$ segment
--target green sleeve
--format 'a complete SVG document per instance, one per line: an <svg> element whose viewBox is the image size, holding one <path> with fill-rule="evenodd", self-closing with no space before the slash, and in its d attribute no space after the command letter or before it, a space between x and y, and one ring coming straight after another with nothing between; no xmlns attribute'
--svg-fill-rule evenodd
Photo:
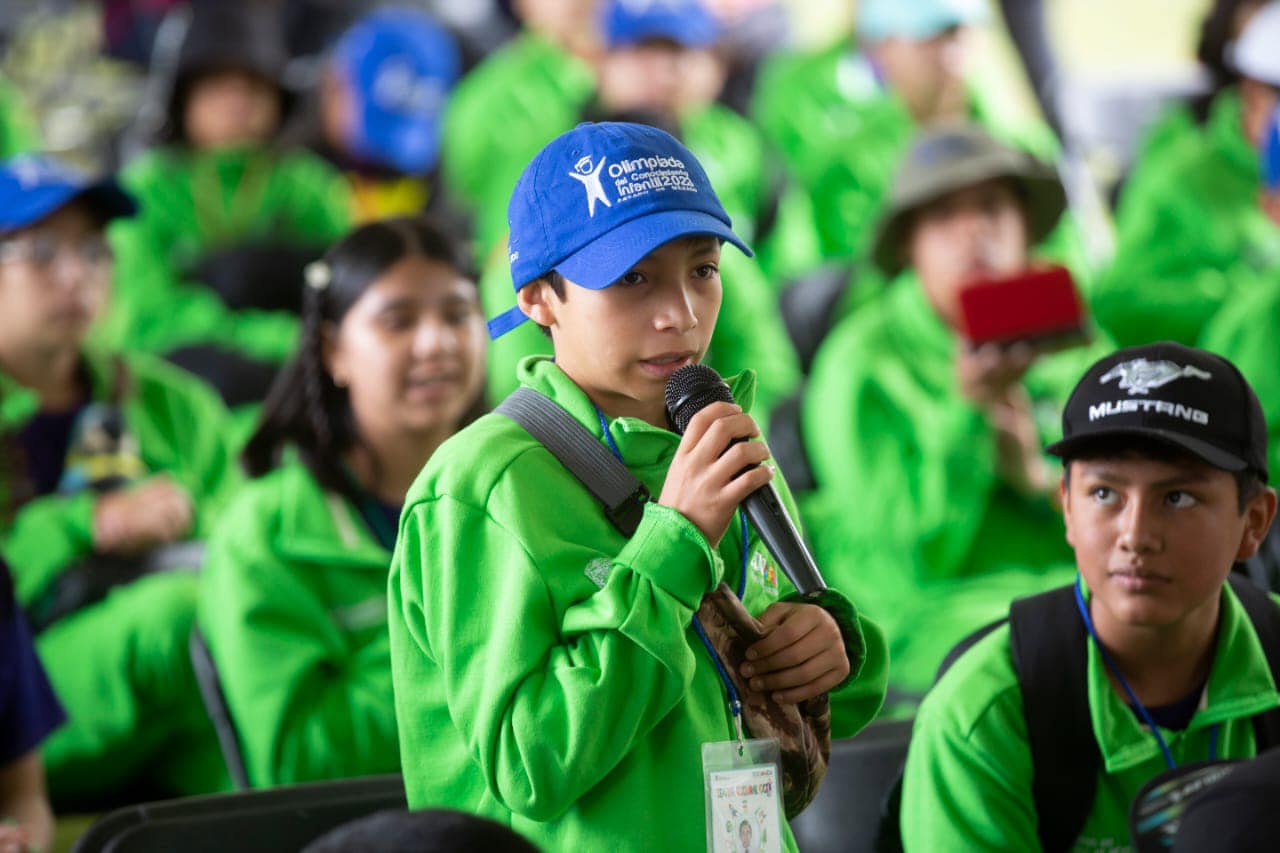
<svg viewBox="0 0 1280 853"><path fill-rule="evenodd" d="M37 124L22 97L7 77L0 75L0 158L7 158L17 154L38 151L43 148Z"/></svg>
<svg viewBox="0 0 1280 853"><path fill-rule="evenodd" d="M88 491L73 496L51 495L35 499L25 504L3 532L3 552L12 569L17 597L24 606L30 606L48 587L60 571L74 560L91 552L93 543L93 510L96 497Z"/></svg>
<svg viewBox="0 0 1280 853"><path fill-rule="evenodd" d="M391 617L406 620L412 653L431 658L442 677L450 715L491 795L506 808L538 821L555 820L611 772L683 698L694 676L696 661L688 629L702 596L723 577L723 563L694 526L670 508L650 503L636 532L617 555L603 589L559 615L551 608L546 579L524 541L481 509L447 497L437 497L405 511L395 554L403 611ZM409 755L407 743L402 763L407 773L430 772L430 755ZM412 729L416 722L401 715L400 727ZM397 683L398 695L412 687Z"/></svg>
<svg viewBox="0 0 1280 853"><path fill-rule="evenodd" d="M399 767L388 640L385 628L355 645L334 620L315 575L318 566L296 566L283 559L273 547L279 510L243 492L210 539L201 578L199 623L218 668L226 700L238 733L251 785L261 787L305 781L393 772ZM385 613L383 594L377 600Z"/></svg>
<svg viewBox="0 0 1280 853"><path fill-rule="evenodd" d="M743 256L734 248L726 247L721 257L723 292L722 302L707 361L723 375L734 375L750 368L757 374L756 400L753 409L766 425L768 414L779 401L793 392L798 385L801 377L798 358L782 321L774 291L755 262Z"/></svg>
<svg viewBox="0 0 1280 853"><path fill-rule="evenodd" d="M1020 698L1015 687L993 701L974 723L955 711L955 706L972 704L958 694L964 690L954 679L944 679L921 707L914 724L904 777L901 805L901 830L905 851L1027 851L1040 849L1035 810L1031 795L1032 768Z"/></svg>

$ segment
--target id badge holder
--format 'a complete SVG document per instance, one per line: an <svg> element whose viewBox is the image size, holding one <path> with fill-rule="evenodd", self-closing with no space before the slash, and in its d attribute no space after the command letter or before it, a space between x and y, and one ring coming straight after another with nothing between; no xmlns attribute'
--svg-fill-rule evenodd
<svg viewBox="0 0 1280 853"><path fill-rule="evenodd" d="M779 742L775 739L744 739L740 715L734 714L738 732L738 740L702 744L702 757L706 810L706 840L708 853L783 853L782 807L782 784Z"/></svg>

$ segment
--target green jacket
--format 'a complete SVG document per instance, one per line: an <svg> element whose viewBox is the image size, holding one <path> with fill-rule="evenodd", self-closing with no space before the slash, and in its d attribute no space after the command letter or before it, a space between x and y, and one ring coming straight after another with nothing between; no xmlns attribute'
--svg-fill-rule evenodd
<svg viewBox="0 0 1280 853"><path fill-rule="evenodd" d="M830 581L849 594L884 630L890 644L894 686L923 691L948 648L972 630L1002 615L1011 598L1063 583L1072 564L1060 515L1047 498L1024 497L998 478L994 434L984 415L961 395L955 375L956 339L927 303L918 280L909 271L894 282L883 296L840 323L818 350L802 404L801 423L804 444L818 490L802 502L819 562ZM1060 407L1097 350L1086 347L1039 359L1023 381L1032 398L1036 423L1045 443L1060 436Z"/></svg>
<svg viewBox="0 0 1280 853"><path fill-rule="evenodd" d="M1280 268L1247 289L1237 294L1218 311L1207 324L1198 346L1226 357L1237 366L1253 388L1262 406L1268 430L1269 467L1273 482L1280 471L1280 337L1275 332L1280 319Z"/></svg>
<svg viewBox="0 0 1280 853"><path fill-rule="evenodd" d="M37 125L21 95L6 76L0 73L0 158L6 158L21 153L37 151L42 148Z"/></svg>
<svg viewBox="0 0 1280 853"><path fill-rule="evenodd" d="M792 392L799 383L801 375L798 359L769 288L758 266L733 248L726 248L721 257L723 298L709 352L705 360L725 376L751 369L757 372L756 410L760 415L761 425L767 427L767 416L777 402ZM519 385L516 366L528 355L552 355L551 341L531 320L491 343L487 356L488 398L495 402L502 400ZM480 284L482 303L487 316L495 316L510 307L514 301L508 263L505 256L494 255L484 271Z"/></svg>
<svg viewBox="0 0 1280 853"><path fill-rule="evenodd" d="M961 657L928 695L916 718L906 768L901 812L903 840L907 851L1039 850L1031 789L1032 767L1020 692L1010 654L1008 627L1001 626ZM1178 764L1208 760L1212 727L1218 723L1217 752L1220 758L1248 758L1256 753L1251 716L1280 704L1280 700L1258 637L1233 592L1224 588L1217 648L1203 703L1184 732L1161 730ZM1167 767L1155 739L1111 685L1096 645L1089 642L1087 686L1092 723L1103 762L1094 805L1074 849L1082 851L1129 850L1128 809L1140 786Z"/></svg>
<svg viewBox="0 0 1280 853"><path fill-rule="evenodd" d="M386 582L392 552L375 537L351 501L323 489L300 462L292 461L239 489L209 541L202 577L197 619L216 663L252 785L258 787L322 779L395 772L399 766L387 627Z"/></svg>
<svg viewBox="0 0 1280 853"><path fill-rule="evenodd" d="M166 472L188 490L196 508L194 538L204 538L226 495L237 479L227 438L227 412L215 394L204 384L176 368L142 355L133 355L124 360L127 375L123 381L123 412L125 423L136 438L141 458L150 473ZM29 607L65 567L92 552L93 493L84 491L69 495L51 494L35 498L6 513L0 531L0 548L13 569L18 598ZM0 430L13 435L39 411L38 395L0 373ZM119 380L114 359L105 355L85 354L95 400L110 400ZM14 483L0 480L0 495L11 493Z"/></svg>
<svg viewBox="0 0 1280 853"><path fill-rule="evenodd" d="M168 147L148 151L123 170L120 181L138 200L141 210L136 217L115 221L108 229L116 259L111 309L98 331L109 345L162 352L187 344L219 343L256 359L279 363L292 353L298 332L298 318L289 312L233 311L209 287L185 278L189 270L210 251L253 240L324 246L343 234L349 225L351 203L345 179L317 157L302 151L284 153L265 149L241 149L197 154L185 148Z"/></svg>
<svg viewBox="0 0 1280 853"><path fill-rule="evenodd" d="M734 737L723 686L690 621L703 595L719 582L738 583L741 546L736 518L718 549L712 549L697 528L675 510L650 502L635 534L627 541L613 528L592 496L552 455L512 420L490 413L440 447L409 492L392 563L389 594L393 672L406 786L410 807L443 806L478 813L510 826L549 852L616 850L620 838L643 839L645 849L679 851L705 850L701 746ZM874 715L882 700L887 662L878 629L848 608L840 615L852 667L851 677L833 696L833 736L850 736ZM657 495L676 448L679 436L634 419L618 418L608 428L630 470ZM532 359L522 365L521 382L552 397L603 442L598 416L587 397L548 359ZM746 607L754 614L793 591L753 535L749 547ZM735 382L736 398L749 409L753 383L749 374Z"/></svg>
<svg viewBox="0 0 1280 853"><path fill-rule="evenodd" d="M1280 230L1263 215L1256 200L1260 189L1258 155L1242 132L1239 92L1227 88L1215 98L1207 124L1201 128L1187 127L1178 140L1162 137L1149 158L1138 164L1120 200L1117 217L1117 250L1110 270L1098 280L1091 296L1096 320L1123 346L1168 339L1194 345L1215 312L1280 267Z"/></svg>
<svg viewBox="0 0 1280 853"><path fill-rule="evenodd" d="M852 50L844 39L822 50L809 53L780 53L770 58L762 68L751 110L757 122L794 177L812 199L815 226L823 259L859 257L868 247L900 159L916 131L915 122L900 99L884 87L864 55ZM972 86L970 116L999 139L1052 162L1059 147L1050 129L1043 122L1030 120L1004 107L1010 101L1003 88L975 80ZM1080 248L1067 245L1075 236L1054 237L1078 257Z"/></svg>

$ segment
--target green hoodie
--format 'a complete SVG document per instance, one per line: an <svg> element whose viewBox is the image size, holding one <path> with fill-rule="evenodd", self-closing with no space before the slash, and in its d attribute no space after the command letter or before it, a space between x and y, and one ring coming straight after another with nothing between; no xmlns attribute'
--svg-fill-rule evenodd
<svg viewBox="0 0 1280 853"><path fill-rule="evenodd" d="M21 95L6 76L0 73L0 158L6 158L21 153L36 151L41 149L38 127Z"/></svg>
<svg viewBox="0 0 1280 853"><path fill-rule="evenodd" d="M121 184L139 200L139 215L114 221L108 230L115 256L114 292L110 311L97 330L108 345L163 353L184 345L210 343L224 345L252 358L279 364L292 353L298 332L298 318L292 313L231 309L207 285L185 279L192 267L211 251L254 240L323 247L347 231L351 207L349 189L343 177L310 153L248 148L198 153L184 147L165 147L146 152L121 172Z"/></svg>
<svg viewBox="0 0 1280 853"><path fill-rule="evenodd" d="M118 797L122 788L144 779L150 790L182 795L227 788L229 781L198 692L187 646L195 615L196 581L190 572L169 571L114 588L107 597L58 620L38 636L37 650L70 719L43 746L50 791L55 798ZM227 413L215 394L199 381L173 367L140 354L120 361L104 355L85 355L95 402L121 397L124 422L136 440L141 461L149 473L166 473L187 489L195 506L194 538L204 538L236 478L227 441ZM25 607L39 606L55 578L73 562L92 554L94 493L83 491L69 495L49 494L26 501L0 527L0 547L13 568L17 595ZM0 374L0 420L6 433L16 433L39 409L37 394ZM6 480L0 488L11 495L15 484Z"/></svg>
<svg viewBox="0 0 1280 853"><path fill-rule="evenodd" d="M1226 89L1215 98L1206 126L1185 131L1178 139L1162 138L1150 157L1137 165L1118 206L1117 251L1110 270L1097 282L1090 299L1097 321L1123 346L1168 339L1194 346L1214 312L1280 268L1280 228L1266 219L1257 202L1260 189L1258 156L1241 129L1241 101L1236 89Z"/></svg>
<svg viewBox="0 0 1280 853"><path fill-rule="evenodd" d="M85 353L94 401L109 401L117 384L123 382L123 413L126 424L136 438L143 463L151 473L165 472L186 488L194 503L196 526L192 537L201 538L208 532L211 519L237 480L226 435L227 413L220 400L203 383L180 370L147 356L131 355L122 361L126 375L119 376L115 358L97 353ZM24 606L30 606L65 567L92 552L92 520L95 495L87 490L69 495L53 494L35 497L7 516L0 530L0 546L13 569L16 593ZM39 400L36 393L0 373L0 430L14 434L39 411ZM1 481L0 498L12 492L13 482Z"/></svg>
<svg viewBox="0 0 1280 853"><path fill-rule="evenodd" d="M926 690L945 653L967 633L1005 613L1010 599L1063 583L1072 566L1060 515L1047 498L1024 497L998 478L994 433L983 413L960 394L955 374L956 338L927 303L918 279L910 271L899 277L882 297L841 322L819 348L803 400L801 422L804 444L818 488L802 502L817 556L829 580L850 595L884 629L889 643L895 686L912 691ZM1038 360L1024 379L1039 432L1046 444L1060 435L1059 414L1069 392L1102 345L1064 352Z"/></svg>
<svg viewBox="0 0 1280 853"><path fill-rule="evenodd" d="M701 745L734 737L721 680L690 623L703 595L721 580L737 584L741 542L735 519L717 550L676 510L651 502L630 541L614 529L593 497L545 448L507 417L490 413L459 433L436 452L409 492L392 563L389 594L392 662L406 786L410 807L445 806L481 814L515 829L548 851L617 850L620 838L643 839L645 850L690 851L706 849ZM882 700L887 661L878 629L848 608L839 615L852 668L850 679L832 695L833 737L850 736L874 715ZM680 437L632 418L617 418L608 429L632 472L658 495ZM549 395L603 442L600 420L587 396L549 360L531 358L521 366L521 383ZM756 615L792 590L753 535L750 541L745 605ZM738 402L750 408L753 381L749 374L734 383Z"/></svg>
<svg viewBox="0 0 1280 853"><path fill-rule="evenodd" d="M217 665L250 780L255 787L398 771L399 767L387 627L387 573L392 553L372 532L350 500L323 489L300 462L292 461L241 488L210 539L202 574L198 621Z"/></svg>
<svg viewBox="0 0 1280 853"><path fill-rule="evenodd" d="M866 56L851 49L844 39L822 50L809 53L781 53L770 58L762 68L751 111L769 143L775 148L798 183L812 199L814 220L823 259L859 258L869 246L895 171L917 127L901 98L884 87ZM1051 130L1042 121L1030 120L1004 107L1009 101L1003 90L976 80L971 87L970 117L999 139L1051 162L1059 148ZM1076 233L1053 237L1065 253L1081 256Z"/></svg>
<svg viewBox="0 0 1280 853"><path fill-rule="evenodd" d="M1037 850L1036 819L1031 791L1032 767L1021 697L1010 653L1008 626L999 627L960 658L929 694L916 717L905 773L901 813L903 838L906 851ZM1256 752L1251 716L1279 705L1280 700L1258 637L1230 587L1224 587L1217 647L1202 703L1185 731L1161 730L1178 765L1209 759L1214 726L1219 726L1216 741L1218 758L1249 758ZM1111 685L1095 643L1088 643L1087 686L1092 725L1103 761L1092 810L1073 848L1078 851L1129 850L1128 809L1140 786L1167 768L1155 738Z"/></svg>

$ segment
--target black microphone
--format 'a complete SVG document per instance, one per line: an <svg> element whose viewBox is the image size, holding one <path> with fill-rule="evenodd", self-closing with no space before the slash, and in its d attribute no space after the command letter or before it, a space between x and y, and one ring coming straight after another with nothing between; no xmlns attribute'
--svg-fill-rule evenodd
<svg viewBox="0 0 1280 853"><path fill-rule="evenodd" d="M741 504L741 508L769 551L801 596L808 598L816 598L828 588L771 481L748 495ZM665 400L669 418L676 432L683 435L691 419L702 409L714 402L735 403L731 390L714 369L702 364L690 364L676 370L669 378L665 388Z"/></svg>

